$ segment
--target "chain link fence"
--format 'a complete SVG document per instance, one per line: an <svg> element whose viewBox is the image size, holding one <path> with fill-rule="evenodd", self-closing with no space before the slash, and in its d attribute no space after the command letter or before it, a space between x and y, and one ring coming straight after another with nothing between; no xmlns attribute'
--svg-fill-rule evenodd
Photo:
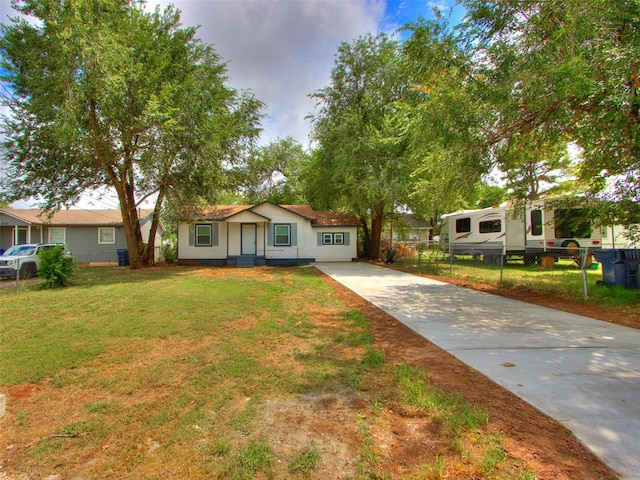
<svg viewBox="0 0 640 480"><path fill-rule="evenodd" d="M443 245L436 243L420 244L414 251L413 256L406 255L396 260L397 265L421 272L464 278L473 281L508 287L525 288L542 292L548 291L556 294L566 292L587 298L591 289L602 283L601 267L594 256L592 249L571 244L564 247L528 248L524 251L517 252L509 251L502 247L491 247L474 244Z"/></svg>
<svg viewBox="0 0 640 480"><path fill-rule="evenodd" d="M13 265L0 268L0 290L7 290L14 289L17 293L21 288L42 283L42 279L36 276L35 268L31 268L31 265L21 265L21 258L14 259L15 264Z"/></svg>

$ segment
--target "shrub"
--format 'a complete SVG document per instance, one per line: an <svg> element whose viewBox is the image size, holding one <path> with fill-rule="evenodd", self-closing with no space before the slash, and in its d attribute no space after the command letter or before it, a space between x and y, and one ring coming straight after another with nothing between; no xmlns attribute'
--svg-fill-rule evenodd
<svg viewBox="0 0 640 480"><path fill-rule="evenodd" d="M46 288L54 288L67 286L73 274L74 268L73 260L66 254L62 246L57 246L51 249L42 250L38 253L39 259L39 268L38 275L46 279L44 286Z"/></svg>
<svg viewBox="0 0 640 480"><path fill-rule="evenodd" d="M164 262L169 263L177 263L177 242L176 235L168 233L164 236L162 240L162 244L161 255Z"/></svg>

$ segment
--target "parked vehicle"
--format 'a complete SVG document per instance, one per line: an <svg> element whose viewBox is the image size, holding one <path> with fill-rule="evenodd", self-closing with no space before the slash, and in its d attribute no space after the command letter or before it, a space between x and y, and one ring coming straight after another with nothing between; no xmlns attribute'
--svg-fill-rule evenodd
<svg viewBox="0 0 640 480"><path fill-rule="evenodd" d="M0 256L0 279L9 279L16 278L16 275L19 271L19 278L31 278L37 275L39 267L39 258L38 253L43 250L51 249L57 246L64 246L60 244L49 243L47 244L28 244L18 245L11 247ZM68 251L64 255L71 255Z"/></svg>
<svg viewBox="0 0 640 480"><path fill-rule="evenodd" d="M578 254L580 248L601 248L602 232L600 228L592 228L591 223L581 208L557 208L552 200L539 200L523 208L516 209L511 201L501 205L483 209L459 211L443 215L441 233L444 249L455 255L471 255L490 263L501 263L505 257L519 256L528 264L538 261L544 256L560 257L565 256L573 257Z"/></svg>

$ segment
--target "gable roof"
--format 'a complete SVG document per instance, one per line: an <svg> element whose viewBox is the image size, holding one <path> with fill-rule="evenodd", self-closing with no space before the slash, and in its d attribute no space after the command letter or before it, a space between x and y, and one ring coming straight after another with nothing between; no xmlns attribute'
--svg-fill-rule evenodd
<svg viewBox="0 0 640 480"><path fill-rule="evenodd" d="M201 220L224 221L235 215L247 211L260 215L253 210L260 205L269 204L288 211L305 219L311 222L312 226L360 226L361 222L349 212L341 211L321 211L315 210L309 205L278 205L267 201L256 205L220 205L203 207L195 211L193 217Z"/></svg>
<svg viewBox="0 0 640 480"><path fill-rule="evenodd" d="M0 212L17 219L33 225L68 226L122 226L123 222L120 210L94 210L78 209L62 210L55 212L50 218L43 210L33 209L15 209L7 208L5 209L0 209ZM152 209L140 209L140 218L141 221L153 213Z"/></svg>
<svg viewBox="0 0 640 480"><path fill-rule="evenodd" d="M408 227L412 229L430 229L433 227L429 223L422 219L416 217L410 214L401 214L398 218L399 221L403 223Z"/></svg>

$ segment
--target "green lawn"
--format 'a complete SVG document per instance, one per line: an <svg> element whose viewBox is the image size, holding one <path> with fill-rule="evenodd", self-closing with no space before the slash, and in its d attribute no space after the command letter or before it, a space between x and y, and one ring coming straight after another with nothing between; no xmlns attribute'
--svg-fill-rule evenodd
<svg viewBox="0 0 640 480"><path fill-rule="evenodd" d="M428 373L388 362L375 350L366 317L337 300L329 286L313 268L214 269L173 267L134 271L123 268L79 268L72 287L50 291L32 287L16 292L14 288L0 290L0 393L8 392L7 413L1 421L4 472L11 477L131 479L156 478L325 478L339 474L343 478L391 478L398 461L384 445L393 435L387 405L400 404L408 413L398 420L433 437L419 440L439 446L408 468L402 478L534 478L525 465L506 459L499 435L488 434L490 420L482 409L469 404L458 392L441 392L428 386Z"/></svg>
<svg viewBox="0 0 640 480"><path fill-rule="evenodd" d="M398 259L394 266L413 272L455 277L493 285L499 285L510 288L521 288L545 295L562 297L620 308L630 308L640 314L640 290L598 285L597 282L603 280L600 264L594 262L594 268L586 269L587 281L587 295L586 299L582 271L573 261L562 259L551 268L542 268L535 264L525 266L520 259L509 260L502 270L499 265L486 264L481 261L474 261L468 256L456 256L453 262L441 252L425 251L419 256Z"/></svg>

